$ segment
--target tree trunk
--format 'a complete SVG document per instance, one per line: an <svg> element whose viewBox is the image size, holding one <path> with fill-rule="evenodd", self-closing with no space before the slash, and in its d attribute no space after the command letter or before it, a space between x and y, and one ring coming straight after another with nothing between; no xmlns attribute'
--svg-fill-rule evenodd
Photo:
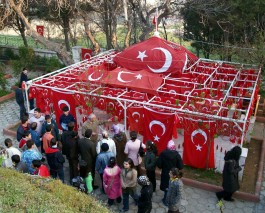
<svg viewBox="0 0 265 213"><path fill-rule="evenodd" d="M84 23L85 32L88 37L89 38L93 45L93 49L95 54L98 54L100 51L100 46L98 42L97 42L90 29L89 28L89 24L88 19L87 21L85 18Z"/></svg>
<svg viewBox="0 0 265 213"><path fill-rule="evenodd" d="M28 47L28 44L25 33L25 26L22 20L17 16L16 17L16 18L18 29L23 40L24 46L27 47Z"/></svg>
<svg viewBox="0 0 265 213"><path fill-rule="evenodd" d="M31 36L31 37L35 39L42 44L48 49L56 52L58 57L65 65L69 65L74 63L74 62L70 54L69 54L64 46L48 40L44 37L39 35L33 28L30 24L27 18L26 18L21 10L21 9L20 5L16 5L14 2L14 0L9 0L9 4L10 6L22 20L27 30L27 34Z"/></svg>
<svg viewBox="0 0 265 213"><path fill-rule="evenodd" d="M111 35L111 30L110 25L111 27L111 22L109 14L108 0L104 0L104 14L103 12L104 16L104 29L106 37L107 47L107 49L111 49L111 39L112 41L111 37L112 33Z"/></svg>
<svg viewBox="0 0 265 213"><path fill-rule="evenodd" d="M130 21L128 20L126 24L127 26L127 30L128 28L125 38L124 43L124 47L127 48L130 46L130 42L132 31L132 25Z"/></svg>
<svg viewBox="0 0 265 213"><path fill-rule="evenodd" d="M112 29L112 46L115 48L113 49L119 50L119 48L117 36L117 18L113 16L112 17L112 26L110 26Z"/></svg>
<svg viewBox="0 0 265 213"><path fill-rule="evenodd" d="M142 33L139 37L139 40L142 41L146 40L146 39L153 30L153 26L147 26L143 27L143 29Z"/></svg>
<svg viewBox="0 0 265 213"><path fill-rule="evenodd" d="M165 22L166 21L162 20L162 23L165 35L165 40L168 40L167 31L166 32Z"/></svg>
<svg viewBox="0 0 265 213"><path fill-rule="evenodd" d="M65 39L65 43L67 51L70 52L71 49L70 44L69 36L70 28L69 18L67 14L66 14L62 16L63 22L63 30Z"/></svg>

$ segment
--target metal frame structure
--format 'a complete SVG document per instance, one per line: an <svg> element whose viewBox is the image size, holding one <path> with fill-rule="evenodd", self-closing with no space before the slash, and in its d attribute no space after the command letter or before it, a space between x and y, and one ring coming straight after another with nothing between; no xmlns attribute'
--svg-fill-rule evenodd
<svg viewBox="0 0 265 213"><path fill-rule="evenodd" d="M57 91L73 92L77 94L87 95L109 99L117 101L122 107L124 110L124 117L126 118L127 108L134 104L135 105L167 110L177 114L179 113L197 116L202 116L211 119L234 122L238 126L242 133L246 133L247 124L251 107L251 103L257 99L255 96L255 92L258 87L261 71L259 67L251 65L204 59L200 59L191 66L185 69L183 73L189 73L194 76L198 77L202 77L206 80L200 83L195 81L191 82L182 77L174 77L174 74L169 74L163 77L163 83L157 90L157 96L155 95L149 96L148 101L132 100L128 94L132 90L129 88L122 88L122 92L115 96L110 96L97 93L101 88L108 88L108 85L104 85L99 83L89 82L90 86L88 90L84 86L80 91L80 85L85 84L84 82L80 82L78 77L90 67L99 65L105 62L112 63L112 60L118 53L113 50L109 50L91 58L90 60L85 60L53 72L31 80L26 83L26 90L33 86L50 89L56 88ZM199 97L193 94L196 90L201 89L216 91L218 88L211 87L215 83L224 83L228 86L219 90L223 95L222 99L207 97L200 97L202 104L205 102L213 104L213 103L220 108L218 110L210 114L201 111L191 110L186 106L191 106L191 101ZM235 111L245 114L245 118L236 118L224 116L221 112L229 110L229 107L224 104L228 99L232 99L236 101L242 100L246 100L250 103L247 109L235 109ZM173 84L178 85L178 83L187 84L192 89L186 93L179 93L166 90L166 85ZM182 104L167 104L157 101L159 96L171 96L173 97L177 95L183 99ZM231 89L237 89L246 90L252 93L250 97L243 97L242 94L231 95ZM253 86L239 87L235 86L235 84L241 81ZM241 141L241 147L244 139L244 134L242 134ZM230 69L234 71L230 74L223 71L229 71ZM216 78L216 76L223 76L222 80ZM68 83L66 84L60 85L59 81ZM249 75L252 75L251 80L247 80ZM126 127L126 119L123 120ZM246 71L251 70L251 74ZM52 84L56 82L56 87ZM204 72L207 68L208 72Z"/></svg>

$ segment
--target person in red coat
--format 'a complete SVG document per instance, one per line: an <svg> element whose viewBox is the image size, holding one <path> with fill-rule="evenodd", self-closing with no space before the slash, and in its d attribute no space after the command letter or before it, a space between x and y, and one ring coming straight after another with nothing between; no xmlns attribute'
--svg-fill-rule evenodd
<svg viewBox="0 0 265 213"><path fill-rule="evenodd" d="M35 170L36 171L32 174L37 175L43 177L50 177L50 173L49 170L46 165L42 164L41 160L33 160L32 162L32 166Z"/></svg>

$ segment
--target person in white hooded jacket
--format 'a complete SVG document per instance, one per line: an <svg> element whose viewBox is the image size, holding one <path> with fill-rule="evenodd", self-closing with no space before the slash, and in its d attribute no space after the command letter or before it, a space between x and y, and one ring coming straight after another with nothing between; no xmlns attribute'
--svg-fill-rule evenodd
<svg viewBox="0 0 265 213"><path fill-rule="evenodd" d="M109 137L108 133L107 131L103 131L102 134L102 138L103 136L102 140L97 143L97 145L96 150L98 155L101 151L101 148L100 148L103 143L107 143L109 147L109 151L113 153L116 158L116 145L114 141L110 138Z"/></svg>

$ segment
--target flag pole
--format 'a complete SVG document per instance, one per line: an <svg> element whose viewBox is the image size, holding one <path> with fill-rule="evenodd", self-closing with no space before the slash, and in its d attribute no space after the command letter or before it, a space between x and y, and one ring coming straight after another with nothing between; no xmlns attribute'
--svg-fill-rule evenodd
<svg viewBox="0 0 265 213"><path fill-rule="evenodd" d="M156 16L155 20L156 18L156 32L158 32L158 8L156 8L156 13L155 18Z"/></svg>
<svg viewBox="0 0 265 213"><path fill-rule="evenodd" d="M155 18L154 16L155 24L155 30L154 35L158 37L161 37L159 36L158 27L158 6L156 9Z"/></svg>

